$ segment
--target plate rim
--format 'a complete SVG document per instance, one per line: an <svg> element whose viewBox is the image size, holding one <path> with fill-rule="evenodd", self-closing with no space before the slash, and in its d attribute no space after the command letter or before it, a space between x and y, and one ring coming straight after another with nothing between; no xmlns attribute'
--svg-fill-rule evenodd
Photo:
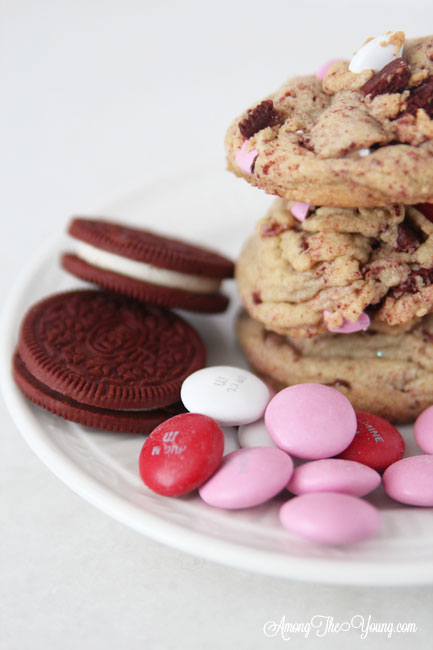
<svg viewBox="0 0 433 650"><path fill-rule="evenodd" d="M58 254L58 241L65 236L57 232L28 262L18 275L7 295L0 321L0 384L7 408L20 433L38 458L50 469L55 476L82 498L109 516L132 529L163 544L201 558L240 569L271 576L307 582L317 582L336 585L381 586L427 585L433 583L433 562L428 563L408 561L404 564L396 562L385 565L367 561L358 562L315 557L301 558L273 551L249 547L187 528L148 512L100 483L57 447L43 432L43 426L35 419L32 408L13 382L10 361L11 351L9 346L14 334L13 329L19 303L32 276L40 270L46 262L48 255ZM145 194L153 186L142 188L126 195L125 200Z"/></svg>

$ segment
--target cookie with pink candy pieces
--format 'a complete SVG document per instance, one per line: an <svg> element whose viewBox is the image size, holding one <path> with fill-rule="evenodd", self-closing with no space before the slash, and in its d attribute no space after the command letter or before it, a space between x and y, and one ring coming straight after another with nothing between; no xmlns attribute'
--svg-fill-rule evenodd
<svg viewBox="0 0 433 650"><path fill-rule="evenodd" d="M263 324L243 312L237 320L237 333L240 344L252 368L270 385L278 391L287 386L304 383L318 383L333 387L345 395L357 411L372 413L395 423L413 422L418 415L432 404L433 386L433 314L426 316L408 330L397 327L385 327L373 320L368 330L351 333L328 333L308 338L298 338L277 334L265 328ZM401 457L402 448L397 438L396 457L392 456L390 462ZM365 463L382 470L386 465L377 466L374 458ZM432 449L425 433L425 446ZM342 456L358 460L356 456Z"/></svg>
<svg viewBox="0 0 433 650"><path fill-rule="evenodd" d="M327 60L326 53L315 74L290 78L280 89L255 104L235 119L227 131L226 144L228 168L254 186L292 201L317 205L355 207L376 207L398 202L409 204L433 201L433 167L431 163L433 147L433 36L406 40L404 31L389 31L370 38L363 44L353 43L352 51L358 48L351 60L337 59Z"/></svg>
<svg viewBox="0 0 433 650"><path fill-rule="evenodd" d="M418 319L433 310L433 204L404 205L396 203L387 207L365 208L342 208L318 206L278 198L273 203L266 217L259 221L252 236L245 244L236 265L236 277L242 301L249 314L271 331L292 337L308 337L329 332L349 334L368 330L371 321L390 326L412 327Z"/></svg>

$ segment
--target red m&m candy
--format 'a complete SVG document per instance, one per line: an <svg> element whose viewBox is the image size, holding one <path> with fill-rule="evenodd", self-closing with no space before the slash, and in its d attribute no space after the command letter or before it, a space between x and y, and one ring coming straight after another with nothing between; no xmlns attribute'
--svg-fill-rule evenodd
<svg viewBox="0 0 433 650"><path fill-rule="evenodd" d="M385 470L388 466L402 458L405 450L405 444L402 437L396 428L384 419L376 415L366 412L360 411L356 411L357 423L357 430L354 438L350 445L342 452L337 457L342 459L356 461L379 471Z"/></svg>
<svg viewBox="0 0 433 650"><path fill-rule="evenodd" d="M204 415L192 413L186 413L172 417L155 428L149 436L144 444L139 457L139 469L142 480L151 489L159 494L166 496L179 496L194 490L207 480L220 464L223 455L224 445L224 436L220 426L211 418Z"/></svg>

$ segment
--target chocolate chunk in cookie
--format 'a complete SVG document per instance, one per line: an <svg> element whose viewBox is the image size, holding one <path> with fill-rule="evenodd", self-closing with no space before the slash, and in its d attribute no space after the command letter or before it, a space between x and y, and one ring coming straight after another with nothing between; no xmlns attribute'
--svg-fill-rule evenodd
<svg viewBox="0 0 433 650"><path fill-rule="evenodd" d="M420 242L418 237L413 228L409 224L403 223L398 226L397 237L397 248L398 252L410 252L416 250L418 247Z"/></svg>
<svg viewBox="0 0 433 650"><path fill-rule="evenodd" d="M430 77L419 86L412 91L410 96L405 103L405 108L402 114L410 114L415 115L419 109L423 109L430 118L433 118L433 77Z"/></svg>
<svg viewBox="0 0 433 650"><path fill-rule="evenodd" d="M372 77L362 88L364 95L370 95L371 100L378 95L386 93L394 93L402 90L407 87L410 76L410 69L405 60L401 57L393 60L389 63Z"/></svg>
<svg viewBox="0 0 433 650"><path fill-rule="evenodd" d="M239 129L242 134L247 140L259 131L275 124L278 120L278 114L274 107L273 100L265 100L253 109L249 109L247 112L247 117L242 120L239 124Z"/></svg>

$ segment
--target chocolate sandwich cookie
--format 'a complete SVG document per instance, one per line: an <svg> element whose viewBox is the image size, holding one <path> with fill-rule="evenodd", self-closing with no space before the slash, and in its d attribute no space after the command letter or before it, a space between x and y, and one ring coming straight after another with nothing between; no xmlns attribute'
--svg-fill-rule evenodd
<svg viewBox="0 0 433 650"><path fill-rule="evenodd" d="M237 263L236 276L243 304L252 317L274 332L293 337L310 337L327 331L352 332L368 328L369 320L381 321L391 326L404 326L410 329L418 319L433 311L433 206L426 204L414 206L399 204L378 208L337 208L312 206L276 199L267 216L258 223L255 234L246 244Z"/></svg>
<svg viewBox="0 0 433 650"><path fill-rule="evenodd" d="M110 429L137 431L142 424L148 431L156 420L161 421L166 414L154 413L154 409L165 409L179 401L181 384L187 376L205 364L205 348L198 334L190 325L170 311L106 292L98 291L72 291L51 296L34 305L27 313L22 321L14 366L15 379L26 396L42 406L66 418L91 426Z"/></svg>
<svg viewBox="0 0 433 650"><path fill-rule="evenodd" d="M113 432L148 434L158 425L177 414L186 412L181 402L161 408L146 410L116 410L85 405L52 390L29 373L18 353L15 353L13 359L13 375L16 383L26 397L39 406L62 418L85 426Z"/></svg>
<svg viewBox="0 0 433 650"><path fill-rule="evenodd" d="M200 312L214 313L225 311L229 300L220 290L222 280L233 276L233 265L232 261L212 251L175 239L163 237L155 233L99 219L76 218L71 222L68 232L76 240L74 253L64 253L61 261L63 268L82 279L96 284L104 288L151 304Z"/></svg>
<svg viewBox="0 0 433 650"><path fill-rule="evenodd" d="M242 348L253 369L270 385L277 391L287 386L302 383L319 383L334 387L344 394L356 409L373 413L397 423L411 422L432 403L433 387L433 315L426 316L409 331L404 331L400 328L373 323L368 331L349 334L325 334L309 338L294 338L276 334L265 329L263 325L243 312L238 321L237 328L238 337Z"/></svg>
<svg viewBox="0 0 433 650"><path fill-rule="evenodd" d="M243 113L231 124L226 137L226 149L229 169L266 192L292 200L318 205L353 207L375 207L397 202L408 204L433 201L433 36L405 41L403 32L395 32L366 42L350 62L341 60L314 75L292 78L277 91Z"/></svg>

